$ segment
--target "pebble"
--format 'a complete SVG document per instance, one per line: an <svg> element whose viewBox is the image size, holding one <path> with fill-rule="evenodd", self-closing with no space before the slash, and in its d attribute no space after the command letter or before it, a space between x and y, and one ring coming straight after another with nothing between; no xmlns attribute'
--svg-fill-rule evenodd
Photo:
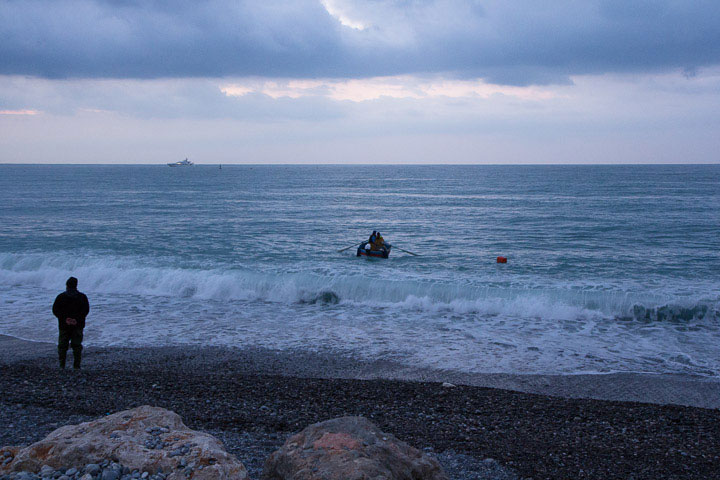
<svg viewBox="0 0 720 480"><path fill-rule="evenodd" d="M55 469L47 465L43 465L40 470L39 474L43 477L50 477L55 473Z"/></svg>
<svg viewBox="0 0 720 480"><path fill-rule="evenodd" d="M42 466L39 474L24 471L8 473L4 475L0 475L0 480L49 480L53 479L60 480L165 480L166 476L160 469L157 475L152 475L148 472L141 472L136 469L132 470L128 467L118 463L103 460L102 464L88 464L84 466L55 469L47 465ZM189 466L194 468L194 463Z"/></svg>
<svg viewBox="0 0 720 480"><path fill-rule="evenodd" d="M105 470L104 470L101 476L101 480L118 480L120 476L117 471L116 471L112 469L107 469Z"/></svg>

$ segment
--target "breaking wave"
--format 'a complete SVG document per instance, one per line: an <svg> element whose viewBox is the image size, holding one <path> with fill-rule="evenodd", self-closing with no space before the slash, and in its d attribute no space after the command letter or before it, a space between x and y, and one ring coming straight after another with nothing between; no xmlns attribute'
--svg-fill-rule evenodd
<svg viewBox="0 0 720 480"><path fill-rule="evenodd" d="M485 287L425 281L368 279L359 275L332 276L309 273L277 273L221 268L177 268L145 265L141 259L105 257L70 258L60 255L36 254L0 254L0 286L35 286L55 291L71 274L80 278L82 290L92 293L189 298L224 301L256 301L328 306L344 303L443 314L510 315L531 318L575 319L600 317L629 321L654 322L687 322L695 320L720 321L720 302L717 298L679 299L655 295L644 298L640 295L621 292L559 288Z"/></svg>

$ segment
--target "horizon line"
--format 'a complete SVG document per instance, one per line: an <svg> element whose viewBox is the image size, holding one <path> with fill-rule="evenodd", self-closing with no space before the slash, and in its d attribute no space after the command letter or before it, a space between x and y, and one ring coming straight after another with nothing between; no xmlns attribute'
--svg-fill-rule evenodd
<svg viewBox="0 0 720 480"><path fill-rule="evenodd" d="M229 166L720 166L720 161L714 162L674 163L631 163L627 162L575 163L461 163L236 163L232 162L224 163L220 162L212 163L195 163L191 166L208 167L216 167L220 165ZM0 166L30 166L34 165L69 166L168 166L167 162L159 163L66 163L32 162L25 163L15 162L0 162Z"/></svg>

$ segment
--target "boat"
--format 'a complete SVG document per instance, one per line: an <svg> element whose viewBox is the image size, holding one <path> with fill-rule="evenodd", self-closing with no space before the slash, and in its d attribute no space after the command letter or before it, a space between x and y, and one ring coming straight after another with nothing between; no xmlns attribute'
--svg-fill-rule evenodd
<svg viewBox="0 0 720 480"><path fill-rule="evenodd" d="M368 240L360 244L357 250L357 255L358 257L362 256L380 258L388 258L391 250L392 246L386 243L385 244L385 248L381 250L373 250L364 248L369 244Z"/></svg>
<svg viewBox="0 0 720 480"><path fill-rule="evenodd" d="M195 164L193 162L188 160L188 157L184 160L172 163L168 163L167 165L171 167L194 166L193 165Z"/></svg>

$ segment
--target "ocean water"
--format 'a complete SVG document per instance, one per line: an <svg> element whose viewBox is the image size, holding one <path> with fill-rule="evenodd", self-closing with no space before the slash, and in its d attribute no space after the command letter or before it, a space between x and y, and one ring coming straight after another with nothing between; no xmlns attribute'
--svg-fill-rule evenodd
<svg viewBox="0 0 720 480"><path fill-rule="evenodd" d="M549 373L567 374L626 371L720 376L720 166L242 166L171 168L164 166L0 166L0 333L36 340L54 341L57 326L49 308L68 276L75 275L91 303L85 342L95 345L217 345L336 351L365 358L386 358L415 366L475 372ZM391 245L421 254L415 257L395 249L388 260L357 258L353 248L339 254L337 250L365 239L377 228ZM508 257L508 264L496 264L498 254Z"/></svg>

